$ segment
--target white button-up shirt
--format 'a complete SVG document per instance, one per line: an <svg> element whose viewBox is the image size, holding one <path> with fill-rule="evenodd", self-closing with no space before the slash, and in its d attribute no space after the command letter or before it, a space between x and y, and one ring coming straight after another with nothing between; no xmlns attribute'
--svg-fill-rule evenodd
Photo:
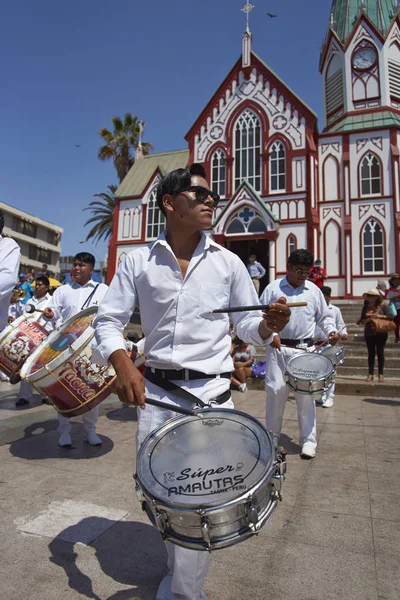
<svg viewBox="0 0 400 600"><path fill-rule="evenodd" d="M330 303L327 307L335 323L336 329L338 331L340 331L340 335L347 335L347 332L340 308ZM316 327L315 334L315 338L322 341L325 337L321 329L317 325Z"/></svg>
<svg viewBox="0 0 400 600"><path fill-rule="evenodd" d="M23 306L24 314L32 314L37 322L49 332L53 331L55 328L55 323L45 318L41 312L29 313L26 308L33 305L36 309L43 310L48 307L53 297L47 292L46 295L39 299L34 296Z"/></svg>
<svg viewBox="0 0 400 600"><path fill-rule="evenodd" d="M335 322L331 312L328 309L324 296L318 287L307 279L302 286L295 288L290 285L285 276L282 280L277 280L268 285L263 292L260 298L260 304L269 304L275 302L281 297L285 297L288 302L308 302L307 306L292 308L290 321L279 334L281 338L299 340L307 339L314 337L316 324L324 333L326 338L333 332L337 331Z"/></svg>
<svg viewBox="0 0 400 600"><path fill-rule="evenodd" d="M9 304L12 293L18 279L18 273L20 261L20 247L13 239L4 237L0 235L0 332L3 330L7 323Z"/></svg>
<svg viewBox="0 0 400 600"><path fill-rule="evenodd" d="M94 324L99 353L106 359L116 350L125 348L123 332L138 301L140 306L142 330L146 338L144 351L147 365L160 369L192 369L208 374L215 374L233 371L233 363L230 354L231 342L229 317L227 313L212 315L207 318L201 315L208 311L229 306L259 305L258 297L246 268L239 257L224 248L202 233L199 243L191 259L184 280L177 260L163 232L157 240L148 246L131 252L120 266L113 279L106 295L101 303ZM265 343L257 332L262 318L261 311L232 313L232 319L239 337L247 342L261 346Z"/></svg>
<svg viewBox="0 0 400 600"><path fill-rule="evenodd" d="M81 285L75 282L70 285L59 286L55 291L48 306L52 309L55 315L53 320L58 327L68 319L84 309L94 305L98 305L108 290L108 286L102 283L99 284L93 280L89 280L85 285ZM98 287L88 303L88 299L96 287Z"/></svg>

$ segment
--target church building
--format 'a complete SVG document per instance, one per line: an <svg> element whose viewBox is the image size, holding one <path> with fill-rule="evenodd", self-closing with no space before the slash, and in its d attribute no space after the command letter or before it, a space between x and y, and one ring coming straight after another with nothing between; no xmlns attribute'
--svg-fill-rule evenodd
<svg viewBox="0 0 400 600"><path fill-rule="evenodd" d="M254 253L267 270L262 286L284 275L288 256L295 248L308 248L326 269L334 297L345 298L359 297L380 279L400 270L400 195L399 184L400 132L400 6L392 0L333 0L327 33L321 53L320 68L323 83L324 123L318 126L317 115L252 51L249 27L244 33L242 55L185 136L187 149L138 157L116 192L117 205L109 251L109 279L128 253L155 240L164 228L164 217L157 207L155 189L160 178L172 170L196 162L204 164L210 185L222 198L215 210L213 228L208 233L219 243L237 254L246 262L249 255ZM243 10L248 14L252 7L248 1Z"/></svg>

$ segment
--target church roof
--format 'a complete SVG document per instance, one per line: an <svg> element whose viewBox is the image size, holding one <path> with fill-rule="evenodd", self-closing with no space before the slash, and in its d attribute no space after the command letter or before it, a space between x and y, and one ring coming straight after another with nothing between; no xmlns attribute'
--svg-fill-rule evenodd
<svg viewBox="0 0 400 600"><path fill-rule="evenodd" d="M141 195L150 181L157 169L164 175L176 169L186 167L189 159L189 150L174 151L156 154L151 154L138 158L116 191L115 196L119 198L137 196Z"/></svg>
<svg viewBox="0 0 400 600"><path fill-rule="evenodd" d="M348 132L353 132L357 130L366 130L393 127L400 127L400 116L399 114L386 111L373 112L373 113L348 116L336 124L329 128L329 133Z"/></svg>
<svg viewBox="0 0 400 600"><path fill-rule="evenodd" d="M331 27L336 33L342 43L345 43L358 19L361 13L361 0L333 0L332 4L331 13L333 20ZM391 21L395 15L395 4L394 0L363 0L365 6L364 12L367 16L375 25L378 30L384 35L387 33Z"/></svg>

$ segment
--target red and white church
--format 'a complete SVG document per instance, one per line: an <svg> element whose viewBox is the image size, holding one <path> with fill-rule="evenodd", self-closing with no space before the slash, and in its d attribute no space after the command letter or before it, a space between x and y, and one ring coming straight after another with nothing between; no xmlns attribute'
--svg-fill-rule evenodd
<svg viewBox="0 0 400 600"><path fill-rule="evenodd" d="M321 134L318 129L317 116L251 49L251 35L248 28L244 34L242 55L186 135L187 149L139 157L116 192L117 205L109 249L108 279L128 253L153 241L164 228L164 218L157 207L155 189L160 178L172 170L194 162L203 163L213 189L220 194L222 200L216 209L211 235L217 242L235 252L246 262L249 255L254 253L267 270L263 285L284 275L287 258L294 249L307 247L327 270L334 297L346 298L359 297L379 280L400 269L400 192L399 185L400 133L400 8L391 0L333 0L328 30L321 55L320 66L323 82L325 121Z"/></svg>

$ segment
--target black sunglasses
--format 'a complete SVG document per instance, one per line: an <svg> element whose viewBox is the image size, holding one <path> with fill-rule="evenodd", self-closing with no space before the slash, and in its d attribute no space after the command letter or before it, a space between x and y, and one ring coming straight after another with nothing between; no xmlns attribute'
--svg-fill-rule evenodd
<svg viewBox="0 0 400 600"><path fill-rule="evenodd" d="M196 201L202 203L206 201L208 197L212 198L216 207L220 200L220 196L216 193L202 186L190 186L179 191L178 194L185 192L195 192L196 196Z"/></svg>

